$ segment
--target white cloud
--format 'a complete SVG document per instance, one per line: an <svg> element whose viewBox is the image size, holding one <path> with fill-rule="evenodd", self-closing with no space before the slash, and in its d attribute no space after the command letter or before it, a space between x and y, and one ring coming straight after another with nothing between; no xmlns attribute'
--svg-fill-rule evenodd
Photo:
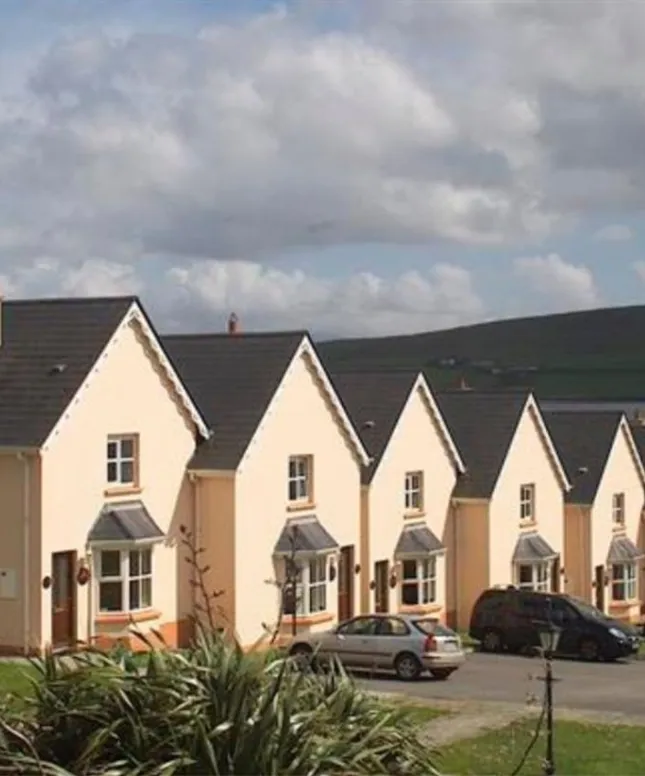
<svg viewBox="0 0 645 776"><path fill-rule="evenodd" d="M528 296L535 292L542 296L541 304L550 311L592 307L600 303L599 295L592 272L588 267L567 262L555 253L544 256L515 258L514 267L517 277L525 283Z"/></svg>
<svg viewBox="0 0 645 776"><path fill-rule="evenodd" d="M296 270L286 270L247 261L194 260L182 267L172 267L147 281L148 308L162 331L179 328L198 330L220 330L231 311L236 311L247 329L278 328L310 328L314 333L328 335L405 333L471 322L481 316L484 308L468 271L456 265L436 264L425 272L409 271L388 278L370 272L358 273L342 278L330 279ZM56 294L73 295L107 295L139 293L143 281L129 265L92 260L68 267L43 257L33 265L0 279L13 293L25 296Z"/></svg>
<svg viewBox="0 0 645 776"><path fill-rule="evenodd" d="M622 241L627 241L633 239L633 232L628 226L620 224L610 224L598 230L593 236L595 240L602 241L609 241L613 242Z"/></svg>
<svg viewBox="0 0 645 776"><path fill-rule="evenodd" d="M640 280L645 284L645 261L639 260L632 263L632 268Z"/></svg>

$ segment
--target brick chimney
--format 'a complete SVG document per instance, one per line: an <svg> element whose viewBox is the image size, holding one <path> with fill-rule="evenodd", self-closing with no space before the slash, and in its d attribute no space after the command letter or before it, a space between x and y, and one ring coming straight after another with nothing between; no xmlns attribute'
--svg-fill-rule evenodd
<svg viewBox="0 0 645 776"><path fill-rule="evenodd" d="M642 409L638 409L634 412L633 419L634 425L641 426L645 426L645 411Z"/></svg>
<svg viewBox="0 0 645 776"><path fill-rule="evenodd" d="M236 335L240 333L239 323L239 319L236 313L232 312L229 317L227 327L229 335Z"/></svg>

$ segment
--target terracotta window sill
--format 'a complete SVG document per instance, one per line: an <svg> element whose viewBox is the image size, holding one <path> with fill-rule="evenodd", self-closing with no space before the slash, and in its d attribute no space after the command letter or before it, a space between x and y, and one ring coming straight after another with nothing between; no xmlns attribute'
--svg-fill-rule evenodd
<svg viewBox="0 0 645 776"><path fill-rule="evenodd" d="M131 623L138 623L147 622L159 619L161 616L161 612L155 609L146 609L148 610L135 611L130 613L128 612L102 613L96 616L95 623L99 625L127 625Z"/></svg>
<svg viewBox="0 0 645 776"><path fill-rule="evenodd" d="M300 625L304 626L321 624L333 621L333 615L327 612L321 612L316 614L305 616L296 616L295 619L296 625ZM291 626L293 622L293 617L289 615L285 615L283 619L283 627L287 625Z"/></svg>
<svg viewBox="0 0 645 776"><path fill-rule="evenodd" d="M403 516L405 521L406 520L418 519L425 518L426 514L425 510L416 510L406 511Z"/></svg>
<svg viewBox="0 0 645 776"><path fill-rule="evenodd" d="M315 502L292 502L287 505L287 511L291 513L295 512L299 512L310 511L315 510L316 506Z"/></svg>
<svg viewBox="0 0 645 776"><path fill-rule="evenodd" d="M104 490L104 497L116 497L133 495L137 495L141 494L143 489L138 486L114 486L116 487L111 487Z"/></svg>
<svg viewBox="0 0 645 776"><path fill-rule="evenodd" d="M519 525L520 529L535 528L537 525L537 519L533 518L528 519L520 520Z"/></svg>
<svg viewBox="0 0 645 776"><path fill-rule="evenodd" d="M441 612L443 608L442 605L435 603L436 604L420 605L401 605L399 608L399 613L404 614L415 614L422 615L433 614Z"/></svg>
<svg viewBox="0 0 645 776"><path fill-rule="evenodd" d="M627 530L626 529L625 523L614 523L612 526L612 532L615 533L623 533Z"/></svg>
<svg viewBox="0 0 645 776"><path fill-rule="evenodd" d="M612 601L609 606L610 610L622 610L631 608L635 606L640 606L640 599L631 599L624 601Z"/></svg>

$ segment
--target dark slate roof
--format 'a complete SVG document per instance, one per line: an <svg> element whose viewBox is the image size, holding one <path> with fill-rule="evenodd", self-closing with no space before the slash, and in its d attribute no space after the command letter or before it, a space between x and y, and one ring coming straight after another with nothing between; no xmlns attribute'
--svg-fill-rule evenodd
<svg viewBox="0 0 645 776"><path fill-rule="evenodd" d="M633 422L629 424L636 447L643 462L645 465L645 427L640 422L636 423Z"/></svg>
<svg viewBox="0 0 645 776"><path fill-rule="evenodd" d="M434 534L424 522L404 526L398 540L394 553L395 557L410 555L435 554L445 551L445 547L435 534Z"/></svg>
<svg viewBox="0 0 645 776"><path fill-rule="evenodd" d="M525 533L520 535L516 543L512 558L513 563L532 563L552 559L559 555L539 533L535 532Z"/></svg>
<svg viewBox="0 0 645 776"><path fill-rule="evenodd" d="M161 341L174 366L213 432L211 439L200 444L189 465L192 469L211 469L232 470L236 469L268 406L287 368L306 332L297 331L280 333L171 335L162 337Z"/></svg>
<svg viewBox="0 0 645 776"><path fill-rule="evenodd" d="M363 468L361 474L364 483L370 483L388 443L418 374L411 372L370 372L346 373L331 374L332 382L342 402L368 453L373 460L369 466ZM366 427L367 422L374 423L373 427Z"/></svg>
<svg viewBox="0 0 645 776"><path fill-rule="evenodd" d="M339 548L338 542L332 537L315 516L308 517L287 521L284 526L274 548L274 554L282 555L300 552L319 552Z"/></svg>
<svg viewBox="0 0 645 776"><path fill-rule="evenodd" d="M624 535L613 537L610 546L607 559L607 564L629 563L634 561L643 557L644 553L637 547L631 539Z"/></svg>
<svg viewBox="0 0 645 776"><path fill-rule="evenodd" d="M593 504L610 451L623 413L616 411L587 411L583 412L547 411L542 413L548 430L573 488L564 496L568 503ZM586 467L586 473L580 473L581 467Z"/></svg>
<svg viewBox="0 0 645 776"><path fill-rule="evenodd" d="M164 534L141 501L130 501L126 502L105 504L88 535L88 542L125 541L149 540L163 538Z"/></svg>
<svg viewBox="0 0 645 776"><path fill-rule="evenodd" d="M138 301L136 297L21 300L2 301L2 327L0 351L0 445L11 446L39 447L43 444L132 304Z"/></svg>
<svg viewBox="0 0 645 776"><path fill-rule="evenodd" d="M440 392L435 395L438 405L467 470L465 474L459 477L453 493L455 497L474 498L489 498L492 494L529 394L529 391L496 393L461 390L452 392Z"/></svg>

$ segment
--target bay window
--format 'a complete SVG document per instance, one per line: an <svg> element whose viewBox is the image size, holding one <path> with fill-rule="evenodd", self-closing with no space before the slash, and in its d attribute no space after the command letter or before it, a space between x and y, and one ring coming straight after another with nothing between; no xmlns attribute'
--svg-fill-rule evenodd
<svg viewBox="0 0 645 776"><path fill-rule="evenodd" d="M108 548L96 550L96 562L97 606L99 613L135 612L151 608L152 604L152 548L150 546L125 549Z"/></svg>
<svg viewBox="0 0 645 776"><path fill-rule="evenodd" d="M630 562L611 565L611 587L612 599L615 601L630 601L637 598L637 568L636 563Z"/></svg>
<svg viewBox="0 0 645 776"><path fill-rule="evenodd" d="M283 599L283 613L288 615L307 616L327 611L327 590L329 578L328 569L328 554L319 554L305 559L299 559L293 560L288 557L285 561L285 569Z"/></svg>
<svg viewBox="0 0 645 776"><path fill-rule="evenodd" d="M437 601L437 583L436 556L424 556L422 557L403 560L401 566L401 604L410 606L431 604Z"/></svg>
<svg viewBox="0 0 645 776"><path fill-rule="evenodd" d="M530 590L541 592L549 592L551 588L551 562L547 561L541 561L533 563L522 563L516 565L516 585L519 589Z"/></svg>

